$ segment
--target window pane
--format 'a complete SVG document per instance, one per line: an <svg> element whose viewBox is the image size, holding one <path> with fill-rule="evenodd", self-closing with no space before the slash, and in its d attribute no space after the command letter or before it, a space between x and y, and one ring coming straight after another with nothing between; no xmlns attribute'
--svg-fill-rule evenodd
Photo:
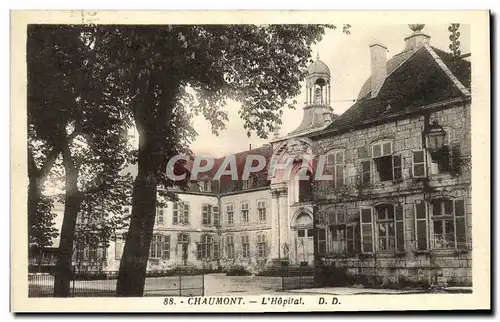
<svg viewBox="0 0 500 322"><path fill-rule="evenodd" d="M319 228L318 231L318 239L321 240L326 240L326 230L323 228Z"/></svg>
<svg viewBox="0 0 500 322"><path fill-rule="evenodd" d="M419 218L426 218L425 209L425 205L422 201L422 203L419 203L415 204L416 213L416 217Z"/></svg>
<svg viewBox="0 0 500 322"><path fill-rule="evenodd" d="M384 155L388 155L392 154L391 147L391 143L389 142L383 144L383 153Z"/></svg>
<svg viewBox="0 0 500 322"><path fill-rule="evenodd" d="M413 154L413 162L416 163L423 163L424 161L424 152L422 151L414 151Z"/></svg>
<svg viewBox="0 0 500 322"><path fill-rule="evenodd" d="M394 206L391 205L386 207L387 211L387 219L394 219Z"/></svg>
<svg viewBox="0 0 500 322"><path fill-rule="evenodd" d="M434 223L434 234L442 234L443 232L443 225L441 220L435 220Z"/></svg>
<svg viewBox="0 0 500 322"><path fill-rule="evenodd" d="M385 223L381 224L379 224L379 229L378 233L379 237L386 237L388 235L387 228Z"/></svg>
<svg viewBox="0 0 500 322"><path fill-rule="evenodd" d="M448 234L454 234L455 229L454 228L454 224L453 220L446 220L445 223L445 233Z"/></svg>
<svg viewBox="0 0 500 322"><path fill-rule="evenodd" d="M383 220L387 219L386 214L387 216L385 207L380 207L376 208L377 210L378 220Z"/></svg>
<svg viewBox="0 0 500 322"><path fill-rule="evenodd" d="M344 179L343 166L337 166L336 184L337 187L339 187L343 186L344 182Z"/></svg>
<svg viewBox="0 0 500 322"><path fill-rule="evenodd" d="M337 224L343 224L345 222L344 218L344 214L342 213L337 213Z"/></svg>
<svg viewBox="0 0 500 322"><path fill-rule="evenodd" d="M343 158L343 152L337 152L336 157L336 164L342 164L344 163Z"/></svg>
<svg viewBox="0 0 500 322"><path fill-rule="evenodd" d="M381 145L378 144L373 146L373 157L380 157L382 154Z"/></svg>
<svg viewBox="0 0 500 322"><path fill-rule="evenodd" d="M403 206L401 205L396 205L395 208L395 212L396 220L403 220Z"/></svg>
<svg viewBox="0 0 500 322"><path fill-rule="evenodd" d="M433 214L434 216L438 215L442 215L441 202L439 200L435 200L432 202L433 210Z"/></svg>
<svg viewBox="0 0 500 322"><path fill-rule="evenodd" d="M361 222L366 223L371 223L372 219L371 218L371 209L366 209L366 208L361 210Z"/></svg>
<svg viewBox="0 0 500 322"><path fill-rule="evenodd" d="M373 252L373 245L371 241L371 240L369 241L364 241L363 244L363 251L366 252Z"/></svg>
<svg viewBox="0 0 500 322"><path fill-rule="evenodd" d="M452 215L453 213L453 202L450 200L445 200L444 203L444 210L446 215Z"/></svg>
<svg viewBox="0 0 500 322"><path fill-rule="evenodd" d="M418 177L425 176L425 168L423 164L415 164L414 167L414 175Z"/></svg>
<svg viewBox="0 0 500 322"><path fill-rule="evenodd" d="M301 229L300 229L296 232L298 233L298 237L305 237L305 230Z"/></svg>
<svg viewBox="0 0 500 322"><path fill-rule="evenodd" d="M309 237L313 237L314 236L313 229L308 229L307 232L307 236Z"/></svg>

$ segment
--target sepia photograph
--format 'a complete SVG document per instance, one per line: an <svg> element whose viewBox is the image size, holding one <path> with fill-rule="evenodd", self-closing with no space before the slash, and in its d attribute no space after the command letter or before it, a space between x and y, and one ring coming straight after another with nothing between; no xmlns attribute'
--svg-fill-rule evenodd
<svg viewBox="0 0 500 322"><path fill-rule="evenodd" d="M489 156L489 12L433 13L414 15L406 11L390 22L395 12L381 18L371 11L306 20L269 12L252 20L226 18L213 20L214 14L199 12L190 19L158 12L134 21L135 12L61 11L56 12L13 12L11 17L19 56L12 56L20 72L12 77L13 90L11 131L18 133L12 144L12 207L22 219L11 220L11 287L14 306L23 311L116 310L120 304L128 311L148 303L142 310L166 311L360 311L393 300L387 309L413 309L433 300L437 309L452 309L455 302L490 308L489 169ZM71 297L70 307L58 300ZM381 302L363 305L373 297ZM476 36L479 29L487 35Z"/></svg>

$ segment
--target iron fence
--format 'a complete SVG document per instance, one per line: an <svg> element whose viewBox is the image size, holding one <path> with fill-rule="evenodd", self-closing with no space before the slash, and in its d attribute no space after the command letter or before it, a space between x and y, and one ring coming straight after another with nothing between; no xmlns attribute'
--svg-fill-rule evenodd
<svg viewBox="0 0 500 322"><path fill-rule="evenodd" d="M156 296L160 297L167 296L203 296L205 291L205 277L203 274L195 275L182 275L147 277L145 283L143 296ZM109 274L89 275L75 275L71 276L70 291L70 297L115 297L117 272L109 272ZM28 274L28 297L53 297L54 288L55 274Z"/></svg>
<svg viewBox="0 0 500 322"><path fill-rule="evenodd" d="M280 274L281 272L282 291L297 289L311 288L316 287L316 284L314 276L314 270L307 267L291 267L287 268L282 268Z"/></svg>

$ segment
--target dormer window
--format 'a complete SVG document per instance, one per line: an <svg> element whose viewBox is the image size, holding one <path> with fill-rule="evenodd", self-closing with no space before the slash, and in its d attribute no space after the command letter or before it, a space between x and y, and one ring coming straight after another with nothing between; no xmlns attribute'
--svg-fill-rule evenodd
<svg viewBox="0 0 500 322"><path fill-rule="evenodd" d="M199 185L200 192L212 192L211 185L211 181L207 179L200 182Z"/></svg>
<svg viewBox="0 0 500 322"><path fill-rule="evenodd" d="M372 158L374 162L376 172L378 173L379 181L396 181L402 179L402 160L400 154L394 154L392 141L381 141L372 145Z"/></svg>

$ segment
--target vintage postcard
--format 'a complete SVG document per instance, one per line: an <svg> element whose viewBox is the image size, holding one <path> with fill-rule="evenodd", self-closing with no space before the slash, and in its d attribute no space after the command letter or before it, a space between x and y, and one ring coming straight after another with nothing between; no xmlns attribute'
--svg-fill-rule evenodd
<svg viewBox="0 0 500 322"><path fill-rule="evenodd" d="M11 11L11 311L16 312L310 312L490 309L490 94L489 11L80 11Z"/></svg>

